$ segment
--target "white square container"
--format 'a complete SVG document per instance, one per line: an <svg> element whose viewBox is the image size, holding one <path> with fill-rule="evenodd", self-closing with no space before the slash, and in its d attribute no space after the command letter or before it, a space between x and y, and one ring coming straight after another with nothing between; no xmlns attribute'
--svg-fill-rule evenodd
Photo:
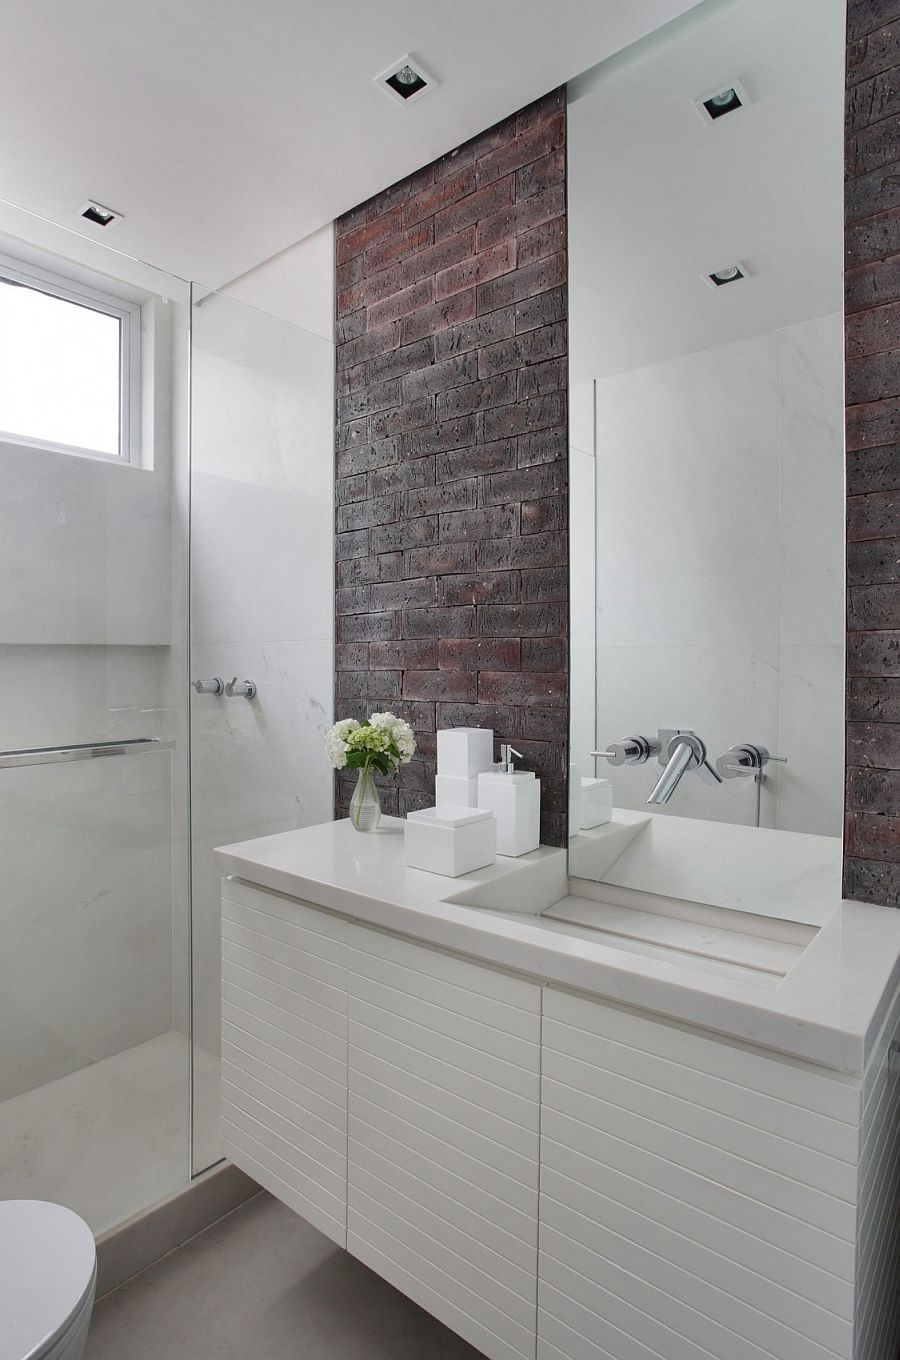
<svg viewBox="0 0 900 1360"><path fill-rule="evenodd" d="M613 807L613 792L611 783L608 779L582 777L580 787L580 829L588 829L609 823L612 819Z"/></svg>
<svg viewBox="0 0 900 1360"><path fill-rule="evenodd" d="M493 768L494 733L492 729L457 727L449 729L442 729L437 732L437 768L439 775L465 779L475 778L481 773Z"/></svg>
<svg viewBox="0 0 900 1360"><path fill-rule="evenodd" d="M537 849L540 841L540 782L531 771L514 771L510 773L490 772L479 775L478 786L479 809L492 811L498 822L497 848L501 855L515 857Z"/></svg>
<svg viewBox="0 0 900 1360"><path fill-rule="evenodd" d="M442 774L437 774L435 782L435 800L437 808L443 808L448 806L478 808L477 777L467 778Z"/></svg>
<svg viewBox="0 0 900 1360"><path fill-rule="evenodd" d="M446 806L425 809L407 814L404 832L406 865L450 877L456 877L496 862L497 823L492 813L468 807Z"/></svg>

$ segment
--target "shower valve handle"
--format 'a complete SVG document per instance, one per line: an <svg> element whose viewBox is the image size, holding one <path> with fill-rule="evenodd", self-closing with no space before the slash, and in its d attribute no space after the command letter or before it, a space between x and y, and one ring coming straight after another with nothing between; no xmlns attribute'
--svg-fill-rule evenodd
<svg viewBox="0 0 900 1360"><path fill-rule="evenodd" d="M257 695L257 686L253 681L245 680L239 680L236 675L225 685L225 692L228 697L244 697L250 701Z"/></svg>
<svg viewBox="0 0 900 1360"><path fill-rule="evenodd" d="M192 682L195 689L198 694L211 694L219 696L225 693L225 686L223 680L219 677L215 677L205 680L196 680Z"/></svg>

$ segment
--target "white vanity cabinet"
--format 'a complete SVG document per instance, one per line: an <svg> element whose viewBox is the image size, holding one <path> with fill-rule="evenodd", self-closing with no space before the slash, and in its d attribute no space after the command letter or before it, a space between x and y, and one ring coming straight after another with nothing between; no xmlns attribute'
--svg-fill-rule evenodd
<svg viewBox="0 0 900 1360"><path fill-rule="evenodd" d="M645 1360L656 1353L670 1360L773 1360L869 1360L883 1352L855 1342L861 1093L859 1081L550 988L544 994L542 1106L541 1252L539 1266L538 1360Z"/></svg>
<svg viewBox="0 0 900 1360"><path fill-rule="evenodd" d="M222 1128L226 1154L269 1191L341 1246L346 1246L348 1000L347 996L348 922L292 900L229 879L223 884L222 921L223 984L222 997Z"/></svg>
<svg viewBox="0 0 900 1360"><path fill-rule="evenodd" d="M229 1157L285 1203L494 1360L896 1360L900 1198L900 1092L897 997L885 1011L865 1074L850 1075L505 969L228 878L223 889L223 1132Z"/></svg>
<svg viewBox="0 0 900 1360"><path fill-rule="evenodd" d="M494 1360L533 1360L535 1343L539 1126L541 987L536 983L363 927L351 926L349 941L350 1038L349 1042L348 1249Z"/></svg>

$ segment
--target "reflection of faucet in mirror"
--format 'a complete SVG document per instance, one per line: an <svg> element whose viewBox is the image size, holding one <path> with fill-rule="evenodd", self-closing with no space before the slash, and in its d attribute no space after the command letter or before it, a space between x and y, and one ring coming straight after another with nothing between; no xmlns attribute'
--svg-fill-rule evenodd
<svg viewBox="0 0 900 1360"><path fill-rule="evenodd" d="M787 763L787 757L771 756L766 748L757 744L741 743L728 748L715 762L718 773L725 779L750 776L758 776L763 773L765 765L770 762Z"/></svg>
<svg viewBox="0 0 900 1360"><path fill-rule="evenodd" d="M601 751L592 751L590 756L604 758L615 766L644 764L652 755L658 755L661 748L658 740L650 739L638 735L625 738L609 745L608 749Z"/></svg>
<svg viewBox="0 0 900 1360"><path fill-rule="evenodd" d="M666 761L664 770L647 800L649 805L663 805L668 803L685 773L695 770L706 782L714 784L722 782L722 777L708 761L705 744L695 733L688 731L670 731L660 730L660 744L666 742L665 756L660 755L660 760Z"/></svg>

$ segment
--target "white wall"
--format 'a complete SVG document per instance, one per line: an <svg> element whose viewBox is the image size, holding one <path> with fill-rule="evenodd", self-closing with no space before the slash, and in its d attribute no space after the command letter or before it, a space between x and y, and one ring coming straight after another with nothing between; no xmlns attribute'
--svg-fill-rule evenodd
<svg viewBox="0 0 900 1360"><path fill-rule="evenodd" d="M602 379L597 383L598 739L602 745L631 733L654 735L661 726L698 730L714 757L736 742L749 741L789 758L786 767L772 767L763 799L763 825L839 836L842 816L843 578L842 536L843 504L842 316L838 312L791 327ZM738 823L753 819L755 790L750 779L711 786L694 777L684 780L666 812ZM618 806L641 808L659 771L652 766L602 770L612 779Z"/></svg>
<svg viewBox="0 0 900 1360"><path fill-rule="evenodd" d="M183 617L172 596L170 499L173 453L186 430L184 405L175 410L174 367L186 364L187 288L181 283L105 252L93 261L125 296L142 302L143 340L142 467L132 467L9 444L0 445L0 668L7 700L0 718L0 750L177 735L161 690L161 662ZM187 1017L186 970L173 971L173 931L188 909L173 866L173 815L184 795L186 750L182 734L175 751L146 756L0 770L0 857L5 869L0 903L0 1030L7 1038L0 1082L0 1098L34 1087L165 1032ZM42 261L58 273L84 278L84 261L55 253ZM4 253L41 262L33 242L5 236ZM63 253L73 243L61 232L55 242Z"/></svg>

